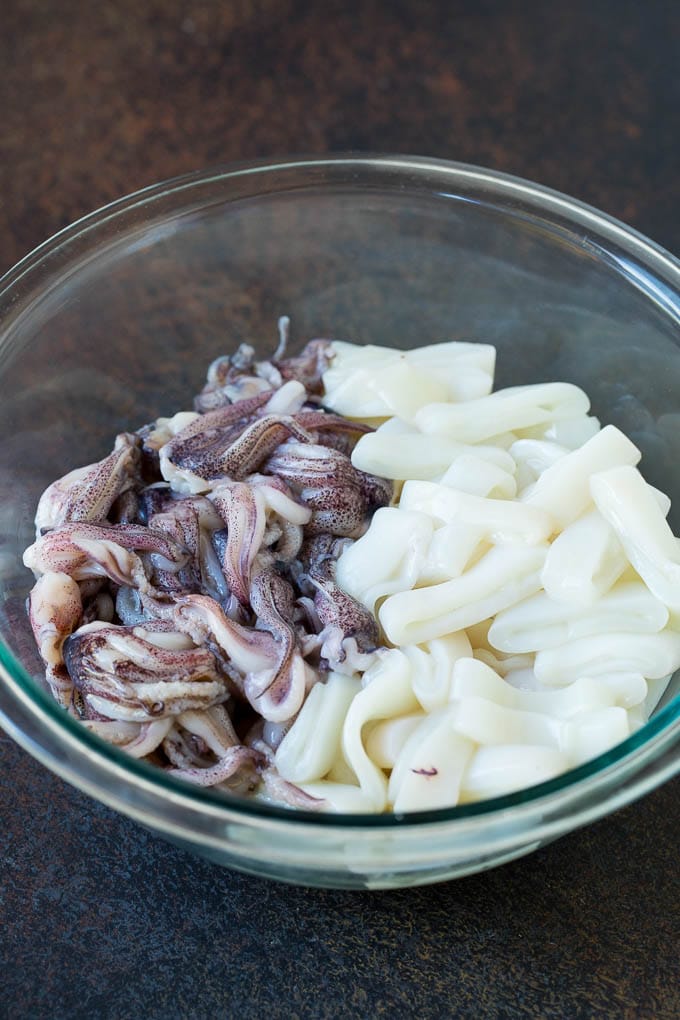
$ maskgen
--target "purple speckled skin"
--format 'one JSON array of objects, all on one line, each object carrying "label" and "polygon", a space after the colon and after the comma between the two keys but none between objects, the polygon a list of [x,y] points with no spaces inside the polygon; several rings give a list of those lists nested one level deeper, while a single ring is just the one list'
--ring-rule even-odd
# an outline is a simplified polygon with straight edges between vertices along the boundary
[{"label": "purple speckled skin", "polygon": [[[98,205],[146,184],[212,163],[286,153],[364,150],[412,152],[487,165],[563,190],[624,219],[671,250],[680,249],[680,216],[677,208],[678,6],[670,0],[579,0],[563,5],[493,0],[326,0],[316,3],[299,0],[122,0],[84,5],[78,0],[4,0],[0,38],[0,271],[63,225]],[[680,1013],[678,838],[680,834],[677,779],[642,801],[519,862],[448,885],[393,893],[357,894],[290,888],[228,872],[185,854],[63,784],[0,734],[0,1018],[417,1017],[676,1018]]]}]

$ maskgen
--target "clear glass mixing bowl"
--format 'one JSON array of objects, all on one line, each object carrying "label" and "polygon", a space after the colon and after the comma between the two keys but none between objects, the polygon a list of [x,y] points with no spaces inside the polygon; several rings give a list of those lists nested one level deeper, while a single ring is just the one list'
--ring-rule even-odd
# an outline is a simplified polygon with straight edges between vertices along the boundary
[{"label": "clear glass mixing bowl", "polygon": [[180,783],[108,746],[67,718],[46,692],[23,604],[33,581],[20,558],[31,539],[38,495],[54,477],[105,454],[115,433],[188,405],[213,357],[252,341],[262,354],[272,352],[278,315],[290,314],[296,344],[318,335],[408,347],[444,339],[477,338],[498,347],[497,385],[568,379],[589,391],[596,415],[623,428],[643,450],[645,475],[674,499],[673,527],[680,525],[680,429],[672,427],[680,408],[680,266],[662,250],[625,226],[577,202],[527,182],[473,167],[411,158],[335,158],[227,168],[162,183],[100,210],[45,243],[4,277],[0,298],[0,592],[0,718],[5,729],[34,756],[74,785],[160,834],[224,865],[297,883],[343,887],[388,887],[437,881],[491,867],[535,848],[638,797],[677,772],[680,711],[677,675],[650,723],[615,749],[560,778],[523,792],[477,804],[407,816],[320,816],[234,800]]}]

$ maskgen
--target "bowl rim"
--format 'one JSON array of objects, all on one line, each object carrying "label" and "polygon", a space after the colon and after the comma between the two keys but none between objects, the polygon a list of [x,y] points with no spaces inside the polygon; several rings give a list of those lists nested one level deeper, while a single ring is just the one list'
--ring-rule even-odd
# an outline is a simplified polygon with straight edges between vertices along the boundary
[{"label": "bowl rim", "polygon": [[[517,199],[543,199],[547,210],[566,214],[570,220],[607,228],[608,238],[633,244],[636,253],[644,254],[656,271],[670,270],[674,276],[680,272],[680,260],[665,248],[642,233],[617,218],[565,193],[519,176],[477,165],[442,159],[404,154],[357,153],[347,152],[320,157],[304,155],[273,160],[265,158],[220,164],[174,176],[148,185],[110,201],[79,217],[48,237],[0,275],[0,302],[7,287],[15,285],[45,255],[112,218],[166,196],[175,195],[199,185],[285,171],[334,169],[340,167],[353,168],[359,171],[370,168],[391,169],[416,173],[429,171],[447,173],[469,183],[503,187]],[[585,246],[589,247],[587,235],[583,240]]]},{"label": "bowl rim", "polygon": [[[611,750],[551,780],[509,794],[455,807],[401,814],[327,814],[287,808],[245,798],[227,798],[213,790],[192,786],[117,750],[71,719],[31,678],[0,637],[0,721],[18,743],[63,778],[120,811],[149,823],[148,802],[143,818],[116,785],[119,780],[131,782],[158,804],[152,819],[156,828],[171,830],[163,811],[169,801],[193,814],[208,814],[224,820],[280,820],[297,827],[392,829],[477,819],[481,821],[520,815],[541,819],[552,807],[573,805],[575,824],[582,824],[634,799],[680,770],[680,755],[668,756],[668,749],[680,740],[680,695],[632,735]],[[519,177],[463,163],[412,156],[351,154],[249,161],[196,171],[152,184],[109,203],[71,223],[34,248],[0,278],[0,314],[21,283],[30,284],[48,258],[111,221],[199,187],[259,176],[270,183],[277,174],[389,171],[402,178],[401,190],[409,192],[404,174],[413,180],[436,177],[439,188],[429,181],[429,193],[456,200],[455,184],[476,188],[495,205],[519,216],[540,216],[556,229],[579,229],[579,242],[601,259],[615,263],[618,271],[662,308],[665,314],[680,324],[680,262],[659,245],[617,219],[569,196]],[[642,283],[632,258],[641,262],[661,283],[651,294],[647,277]],[[610,791],[620,766],[627,766],[614,796],[592,803],[597,791]],[[109,780],[102,789],[101,782],[85,781],[77,764],[91,766],[96,763],[97,778]],[[17,718],[30,719],[45,740],[26,734]],[[605,249],[597,240],[602,237],[611,247]]]}]

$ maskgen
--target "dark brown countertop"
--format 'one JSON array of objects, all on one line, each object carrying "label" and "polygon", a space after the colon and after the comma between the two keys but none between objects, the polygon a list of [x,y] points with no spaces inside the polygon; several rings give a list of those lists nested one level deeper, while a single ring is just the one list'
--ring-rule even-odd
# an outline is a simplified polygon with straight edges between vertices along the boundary
[{"label": "dark brown countertop", "polygon": [[[0,38],[0,272],[60,227],[102,203],[159,179],[219,162],[292,153],[348,150],[406,152],[457,159],[515,173],[562,190],[625,220],[676,253],[680,248],[680,214],[677,206],[678,4],[661,0],[576,0],[565,6],[494,0],[384,0],[304,2],[300,0],[118,0],[94,5],[71,0],[4,0]],[[678,780],[622,811],[502,869],[437,887],[372,894],[295,889],[245,877],[190,857],[66,786],[0,733],[0,1017],[136,1017],[550,1017],[674,1018],[680,1015],[678,835]]]}]

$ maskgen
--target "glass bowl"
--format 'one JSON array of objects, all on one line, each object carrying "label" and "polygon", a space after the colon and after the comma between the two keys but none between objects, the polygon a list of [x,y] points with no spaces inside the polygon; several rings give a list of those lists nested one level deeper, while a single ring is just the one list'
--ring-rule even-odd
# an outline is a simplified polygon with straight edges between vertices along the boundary
[{"label": "glass bowl", "polygon": [[474,338],[497,345],[497,386],[565,379],[585,387],[601,420],[619,425],[642,448],[645,475],[674,499],[673,528],[680,524],[680,402],[680,265],[636,232],[578,202],[524,181],[473,167],[420,159],[351,157],[240,166],[188,176],[146,189],[82,219],[38,248],[4,278],[0,295],[1,452],[0,553],[0,718],[6,731],[39,760],[80,789],[164,836],[223,865],[296,883],[337,887],[391,887],[433,882],[485,869],[517,857],[640,796],[677,772],[680,708],[676,675],[662,704],[644,727],[616,748],[559,778],[522,792],[471,805],[404,816],[317,815],[230,798],[181,783],[113,749],[68,718],[45,691],[24,604],[33,579],[22,565],[22,551],[31,541],[36,500],[50,480],[109,451],[113,434],[189,405],[211,359],[248,340],[263,354],[274,350],[277,318],[288,313],[296,346],[317,335],[410,348],[444,339]]}]

